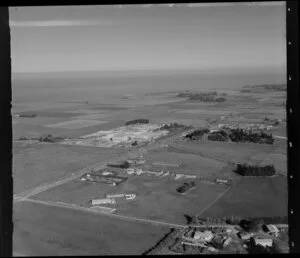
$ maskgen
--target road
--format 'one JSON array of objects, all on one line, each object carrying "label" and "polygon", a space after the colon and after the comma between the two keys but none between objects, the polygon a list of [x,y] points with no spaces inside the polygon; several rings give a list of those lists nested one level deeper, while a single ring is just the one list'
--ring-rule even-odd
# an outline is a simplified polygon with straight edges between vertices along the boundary
[{"label": "road", "polygon": [[98,210],[92,209],[85,207],[78,206],[74,204],[71,204],[59,202],[44,201],[33,199],[27,199],[29,198],[22,200],[26,202],[31,202],[43,205],[58,207],[80,211],[86,212],[93,213],[100,215],[116,218],[124,220],[144,223],[161,226],[167,226],[173,228],[183,228],[187,227],[187,225],[183,225],[165,222],[161,221],[157,221],[146,219],[138,218],[127,216],[117,214],[109,213],[102,212]]},{"label": "road", "polygon": [[287,140],[287,137],[285,136],[273,135],[274,138],[283,139]]}]

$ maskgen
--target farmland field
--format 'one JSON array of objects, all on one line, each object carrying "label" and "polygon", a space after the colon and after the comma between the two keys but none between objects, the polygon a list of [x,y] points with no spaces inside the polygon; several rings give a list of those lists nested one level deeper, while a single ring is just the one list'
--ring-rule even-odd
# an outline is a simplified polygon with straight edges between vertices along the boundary
[{"label": "farmland field", "polygon": [[235,215],[239,216],[254,217],[283,216],[287,216],[288,212],[287,205],[287,192],[288,190],[286,177],[278,176],[279,177],[265,178],[243,178],[216,203],[211,208],[204,212],[203,216],[214,217],[218,218],[219,217]]},{"label": "farmland field", "polygon": [[160,226],[155,226],[142,223],[131,222],[88,213],[79,211],[74,212],[73,210],[57,207],[46,206],[28,202],[23,202],[14,205],[14,232],[13,247],[15,252],[19,252],[27,256],[53,256],[57,255],[61,256],[80,255],[137,255],[142,253],[157,242],[170,229]]},{"label": "farmland field", "polygon": [[113,207],[117,208],[116,213],[139,218],[149,219],[173,223],[185,224],[186,220],[183,214],[193,214],[202,210],[217,198],[221,194],[226,191],[227,187],[214,184],[208,184],[195,180],[196,184],[196,188],[184,195],[177,193],[176,189],[183,184],[187,180],[177,180],[143,175],[130,178],[125,182],[116,187],[105,184],[97,183],[78,182],[73,181],[36,195],[34,198],[44,200],[48,200],[58,202],[65,202],[78,205],[87,206],[89,201],[94,198],[105,198],[105,194],[120,193],[135,193],[137,197],[133,200],[125,202],[121,202],[117,199],[117,203]]},{"label": "farmland field", "polygon": [[19,193],[27,189],[56,180],[61,177],[77,172],[86,166],[95,163],[107,160],[125,151],[124,150],[104,149],[99,152],[99,148],[89,148],[78,146],[75,147],[71,146],[65,146],[54,144],[46,144],[44,145],[40,144],[24,145],[24,143],[14,143],[13,154],[14,154],[13,163],[14,189],[14,193]]}]

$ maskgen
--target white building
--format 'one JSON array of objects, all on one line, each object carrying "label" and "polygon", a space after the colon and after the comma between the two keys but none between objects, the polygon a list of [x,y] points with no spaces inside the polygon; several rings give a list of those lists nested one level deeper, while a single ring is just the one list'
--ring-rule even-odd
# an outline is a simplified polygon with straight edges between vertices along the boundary
[{"label": "white building", "polygon": [[176,174],[175,176],[175,180],[182,178],[184,175],[185,174]]},{"label": "white building", "polygon": [[216,179],[216,182],[221,184],[225,184],[229,182],[228,181],[227,179]]},{"label": "white building", "polygon": [[136,195],[137,194],[125,194],[125,198],[128,200],[133,199],[135,199]]},{"label": "white building", "polygon": [[255,238],[254,237],[254,241],[255,245],[260,245],[264,247],[271,247],[273,243],[273,240],[271,239]]},{"label": "white building", "polygon": [[121,198],[125,196],[125,194],[107,194],[106,197],[107,198],[109,199],[114,198]]},{"label": "white building", "polygon": [[213,239],[214,236],[212,232],[211,231],[207,231],[207,230],[203,232],[201,231],[196,231],[194,234],[194,239],[198,241],[202,241],[209,242]]},{"label": "white building", "polygon": [[129,174],[134,174],[135,172],[134,168],[129,168],[125,171]]},{"label": "white building", "polygon": [[94,207],[94,205],[107,204],[113,204],[117,203],[115,201],[115,199],[105,198],[107,199],[95,199],[91,200],[91,203]]},{"label": "white building", "polygon": [[279,232],[279,230],[275,225],[269,224],[270,225],[266,225],[267,230],[270,234],[275,236],[276,237],[278,236]]},{"label": "white building", "polygon": [[225,247],[229,245],[232,239],[233,238],[229,237],[226,239],[225,240],[223,243],[224,248]]}]

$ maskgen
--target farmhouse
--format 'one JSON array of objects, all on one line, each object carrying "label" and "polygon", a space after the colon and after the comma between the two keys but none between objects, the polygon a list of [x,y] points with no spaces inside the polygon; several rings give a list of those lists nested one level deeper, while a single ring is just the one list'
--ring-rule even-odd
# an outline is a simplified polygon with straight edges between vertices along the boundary
[{"label": "farmhouse", "polygon": [[242,240],[249,240],[252,236],[253,238],[253,233],[244,232],[240,232],[239,235]]},{"label": "farmhouse", "polygon": [[203,231],[205,232],[200,231],[196,231],[194,234],[194,239],[198,241],[210,242],[213,238],[214,236],[212,232],[207,230]]},{"label": "farmhouse", "polygon": [[265,228],[267,232],[276,237],[277,237],[279,233],[279,229],[274,225],[270,224],[269,225],[265,225]]},{"label": "farmhouse", "polygon": [[220,184],[227,184],[228,182],[228,180],[226,179],[216,179],[216,182]]},{"label": "farmhouse", "polygon": [[229,245],[232,239],[233,238],[229,237],[228,238],[224,240],[223,245],[225,247]]},{"label": "farmhouse", "polygon": [[264,247],[271,247],[273,243],[273,240],[272,239],[262,238],[254,238],[254,241],[255,245],[260,245]]}]

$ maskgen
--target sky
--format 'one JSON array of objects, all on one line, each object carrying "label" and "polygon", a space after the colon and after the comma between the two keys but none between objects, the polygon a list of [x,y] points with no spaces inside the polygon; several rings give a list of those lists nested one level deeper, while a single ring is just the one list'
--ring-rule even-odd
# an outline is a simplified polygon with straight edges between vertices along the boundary
[{"label": "sky", "polygon": [[286,67],[285,8],[284,2],[273,2],[258,4],[244,2],[240,3],[161,5],[96,6],[66,6],[10,7],[11,48],[12,68],[13,73],[81,71],[150,70],[194,69],[234,71],[253,69],[271,71],[285,71]]}]

